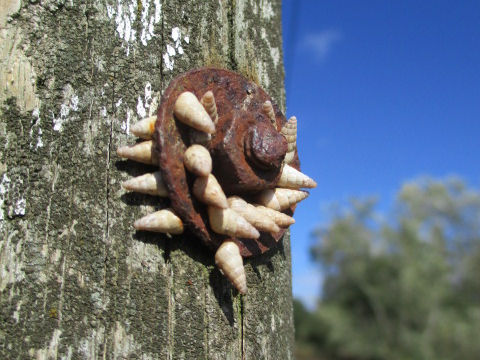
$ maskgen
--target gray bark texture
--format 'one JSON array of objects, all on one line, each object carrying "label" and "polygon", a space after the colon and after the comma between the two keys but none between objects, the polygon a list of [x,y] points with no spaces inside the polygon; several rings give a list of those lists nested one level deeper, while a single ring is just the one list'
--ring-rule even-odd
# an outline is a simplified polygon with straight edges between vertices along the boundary
[{"label": "gray bark texture", "polygon": [[233,69],[257,81],[284,108],[283,69],[281,43],[281,0],[0,0],[0,359],[292,359],[293,339],[290,250],[289,237],[285,236],[277,248],[263,256],[246,261],[249,294],[241,297],[215,266],[212,253],[195,238],[136,233],[132,226],[134,220],[165,205],[152,197],[125,193],[119,185],[124,179],[147,172],[146,166],[119,159],[115,151],[118,146],[135,142],[128,127],[140,118],[154,114],[161,94],[175,76],[193,68],[207,65]]}]

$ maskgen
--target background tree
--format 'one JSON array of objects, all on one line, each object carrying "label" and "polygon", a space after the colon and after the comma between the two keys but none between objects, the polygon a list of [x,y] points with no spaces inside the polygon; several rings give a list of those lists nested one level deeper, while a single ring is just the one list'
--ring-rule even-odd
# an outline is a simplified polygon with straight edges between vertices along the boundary
[{"label": "background tree", "polygon": [[285,238],[276,250],[246,262],[249,294],[242,298],[214,266],[213,253],[192,238],[136,233],[131,226],[134,220],[160,206],[152,197],[139,195],[125,195],[120,185],[126,178],[146,172],[145,166],[122,161],[114,154],[117,146],[135,141],[128,133],[130,124],[142,117],[154,114],[161,94],[175,76],[195,67],[210,65],[236,70],[257,81],[284,108],[280,0],[101,0],[44,0],[38,1],[0,0],[0,359],[93,359],[97,358],[140,359],[287,359],[292,357],[293,329],[289,240]]},{"label": "background tree", "polygon": [[[353,200],[346,210],[335,212],[330,223],[315,232],[316,243],[312,249],[313,259],[318,262],[325,276],[322,296],[314,315],[318,319],[317,328],[323,329],[324,336],[316,344],[317,353],[337,359],[479,359],[480,345],[477,339],[480,329],[480,279],[478,275],[480,255],[480,193],[468,187],[459,179],[450,179],[444,182],[426,179],[404,184],[400,191],[393,211],[386,216],[375,212],[376,200]],[[297,320],[309,318],[305,314]],[[303,336],[308,339],[311,333]]]}]

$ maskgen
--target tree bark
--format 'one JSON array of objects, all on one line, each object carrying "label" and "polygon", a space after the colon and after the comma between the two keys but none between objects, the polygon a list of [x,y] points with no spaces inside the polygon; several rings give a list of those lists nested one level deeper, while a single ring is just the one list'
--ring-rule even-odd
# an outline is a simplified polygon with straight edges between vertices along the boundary
[{"label": "tree bark", "polygon": [[194,238],[183,237],[171,239],[161,235],[136,233],[132,227],[133,221],[151,210],[166,205],[148,196],[125,194],[120,186],[122,180],[146,172],[146,166],[120,160],[115,153],[116,147],[135,141],[129,133],[130,124],[145,116],[154,115],[161,93],[175,76],[192,68],[208,65],[233,69],[257,81],[284,108],[283,71],[281,44],[281,0],[82,0],[50,0],[40,1],[0,0],[0,233],[0,358],[5,359],[159,359],[292,359],[293,336],[290,254],[289,239],[286,235],[277,248],[264,255],[246,261],[249,295],[240,296],[215,267],[212,253]]}]

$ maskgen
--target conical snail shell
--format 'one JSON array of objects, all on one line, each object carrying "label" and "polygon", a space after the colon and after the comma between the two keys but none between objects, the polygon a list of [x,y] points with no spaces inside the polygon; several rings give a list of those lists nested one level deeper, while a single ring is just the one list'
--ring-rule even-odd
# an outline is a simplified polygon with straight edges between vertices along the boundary
[{"label": "conical snail shell", "polygon": [[295,116],[292,116],[282,128],[281,132],[287,140],[288,148],[287,152],[285,156],[285,163],[287,164],[291,163],[294,157],[296,149],[297,127],[297,120]]},{"label": "conical snail shell", "polygon": [[224,241],[215,254],[215,262],[221,271],[233,284],[238,291],[242,294],[246,294],[247,290],[246,276],[241,255],[237,244],[232,241]]},{"label": "conical snail shell", "polygon": [[198,176],[207,176],[211,173],[212,169],[212,160],[209,152],[203,145],[193,144],[185,151],[184,160],[185,167],[191,172]]},{"label": "conical snail shell", "polygon": [[211,91],[207,91],[203,96],[201,99],[201,102],[214,124],[217,124],[218,120],[218,116],[217,109],[213,92]]},{"label": "conical snail shell", "polygon": [[185,92],[180,95],[176,101],[174,109],[174,113],[177,118],[182,122],[198,130],[208,133],[215,133],[215,125],[207,112],[204,107],[193,93],[189,92]]},{"label": "conical snail shell", "polygon": [[168,196],[168,193],[159,171],[145,174],[144,175],[132,178],[122,183],[123,188],[128,191],[133,191],[146,194],[160,196],[164,197]]},{"label": "conical snail shell", "polygon": [[151,139],[154,131],[155,123],[157,118],[156,116],[152,116],[152,117],[145,118],[136,123],[137,124],[132,125],[130,129],[131,133],[140,138],[147,139]]},{"label": "conical snail shell", "polygon": [[183,224],[181,220],[174,212],[169,209],[164,209],[159,211],[149,214],[140,219],[136,220],[134,224],[135,229],[148,231],[155,232],[159,232],[173,234],[182,234],[184,229],[183,228]]},{"label": "conical snail shell", "polygon": [[228,198],[228,205],[234,210],[242,216],[256,228],[261,231],[274,232],[275,233],[281,230],[280,229],[273,219],[267,215],[256,209],[255,206],[251,205],[241,198],[237,196],[233,196]]},{"label": "conical snail shell", "polygon": [[210,224],[213,231],[219,234],[227,235],[235,237],[257,239],[260,235],[258,231],[245,219],[231,208],[223,209],[213,206],[208,206],[208,212]]},{"label": "conical snail shell", "polygon": [[262,109],[266,115],[267,115],[274,125],[276,125],[275,113],[271,101],[267,100],[269,101],[264,102],[263,106],[262,104]]},{"label": "conical snail shell", "polygon": [[295,221],[293,217],[288,216],[288,215],[270,208],[264,206],[259,204],[253,204],[258,211],[272,218],[272,219],[278,226],[283,227],[287,227],[295,223]]},{"label": "conical snail shell", "polygon": [[259,195],[257,199],[260,204],[278,211],[281,211],[286,209],[309,196],[308,193],[303,191],[288,189],[281,188],[277,188],[273,190],[270,189],[262,191]]},{"label": "conical snail shell", "polygon": [[226,209],[228,205],[226,197],[222,189],[214,175],[210,174],[205,177],[200,177],[196,178],[193,187],[193,192],[196,198],[202,202],[206,204]]},{"label": "conical snail shell", "polygon": [[312,179],[289,165],[285,164],[282,169],[281,176],[277,184],[280,187],[297,189],[302,188],[313,188],[317,186],[316,182]]},{"label": "conical snail shell", "polygon": [[123,146],[117,149],[117,153],[120,157],[125,158],[146,164],[153,165],[157,163],[157,160],[152,150],[153,143],[152,140],[149,140],[129,146]]}]

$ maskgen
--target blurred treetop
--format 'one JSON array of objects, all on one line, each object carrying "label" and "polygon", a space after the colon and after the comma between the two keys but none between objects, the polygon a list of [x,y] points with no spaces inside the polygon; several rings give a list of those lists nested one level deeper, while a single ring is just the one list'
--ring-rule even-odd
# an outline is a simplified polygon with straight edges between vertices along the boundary
[{"label": "blurred treetop", "polygon": [[383,216],[375,212],[376,200],[352,200],[347,210],[336,212],[328,225],[315,231],[316,242],[312,249],[313,258],[321,266],[325,276],[322,298],[315,313],[308,317],[297,303],[296,318],[298,345],[307,344],[327,358],[346,359],[480,359],[480,353],[480,301],[480,192],[468,187],[459,179],[452,178],[445,181],[424,179],[404,184],[397,196],[393,212]]}]

